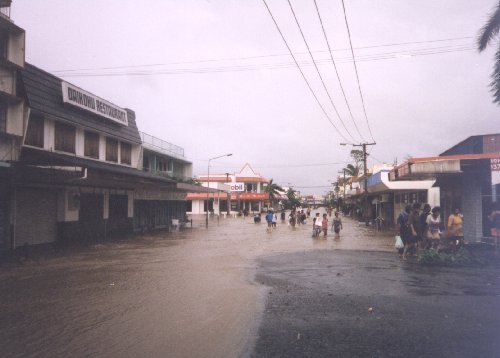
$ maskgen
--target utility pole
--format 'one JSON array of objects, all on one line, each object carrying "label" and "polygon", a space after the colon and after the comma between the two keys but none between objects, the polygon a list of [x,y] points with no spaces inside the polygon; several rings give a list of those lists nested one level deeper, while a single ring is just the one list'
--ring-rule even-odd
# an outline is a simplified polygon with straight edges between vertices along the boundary
[{"label": "utility pole", "polygon": [[367,180],[367,152],[366,147],[372,145],[376,145],[376,141],[371,143],[361,143],[357,144],[349,143],[340,143],[340,145],[351,145],[354,147],[362,147],[363,155],[363,162],[364,172],[363,176],[365,177],[364,180],[364,197],[365,207],[363,211],[363,217],[364,215],[366,225],[368,225],[368,222],[367,217],[368,219],[367,213],[369,205],[368,204]]},{"label": "utility pole", "polygon": [[338,173],[340,174],[343,173],[343,201],[345,201],[346,189],[346,172],[344,167],[341,172],[340,170]]}]

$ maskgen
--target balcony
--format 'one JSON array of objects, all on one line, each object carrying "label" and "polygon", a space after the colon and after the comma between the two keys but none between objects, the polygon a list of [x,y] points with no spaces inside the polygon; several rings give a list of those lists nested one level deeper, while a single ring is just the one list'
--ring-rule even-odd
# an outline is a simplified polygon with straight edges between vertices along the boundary
[{"label": "balcony", "polygon": [[184,149],[176,145],[170,143],[158,138],[143,132],[139,132],[140,134],[142,143],[144,148],[164,154],[175,157],[184,159]]}]

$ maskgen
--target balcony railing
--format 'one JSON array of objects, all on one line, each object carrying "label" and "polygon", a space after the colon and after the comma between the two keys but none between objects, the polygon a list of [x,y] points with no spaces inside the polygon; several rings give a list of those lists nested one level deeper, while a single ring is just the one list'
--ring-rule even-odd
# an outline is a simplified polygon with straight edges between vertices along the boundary
[{"label": "balcony railing", "polygon": [[184,182],[192,181],[192,177],[185,176],[181,174],[174,174],[173,172],[169,171],[160,171],[158,170],[153,172],[151,168],[149,167],[143,167],[143,171],[146,172],[154,173],[156,175],[172,179],[179,181]]},{"label": "balcony railing", "polygon": [[139,132],[141,137],[142,143],[153,148],[150,148],[159,151],[166,154],[170,154],[179,157],[184,157],[184,149],[176,145],[170,143],[158,138],[143,132]]}]

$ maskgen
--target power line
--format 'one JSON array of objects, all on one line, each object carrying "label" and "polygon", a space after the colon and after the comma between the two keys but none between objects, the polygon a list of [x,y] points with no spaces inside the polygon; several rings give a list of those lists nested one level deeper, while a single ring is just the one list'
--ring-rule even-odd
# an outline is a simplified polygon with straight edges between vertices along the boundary
[{"label": "power line", "polygon": [[354,137],[350,133],[340,115],[335,105],[328,89],[321,74],[306,39],[299,22],[292,5],[290,0],[288,0],[288,3],[296,23],[299,29],[301,35],[315,68],[318,75],[325,91],[336,114],[342,125],[346,131],[353,141],[355,141]]},{"label": "power line", "polygon": [[[51,73],[71,72],[80,71],[110,70],[119,69],[124,69],[146,67],[153,67],[190,64],[217,62],[224,62],[242,60],[247,60],[263,58],[267,58],[288,56],[290,53],[282,54],[256,55],[252,56],[236,57],[213,59],[209,59],[189,61],[184,61],[172,62],[153,64],[131,65],[87,68],[54,70],[50,70]],[[414,41],[395,43],[356,47],[354,49],[359,50],[375,48],[399,46],[431,43],[472,39],[474,37],[456,37],[454,38],[439,39],[420,41]],[[330,52],[336,52],[349,51],[349,48],[344,48],[342,49],[338,49],[330,50]],[[311,51],[314,53],[323,53],[328,51]],[[296,52],[297,55],[306,54],[305,52]]]},{"label": "power line", "polygon": [[[257,170],[264,169],[272,169],[295,168],[300,168],[313,167],[324,166],[339,165],[343,165],[349,163],[347,160],[344,162],[334,162],[324,163],[302,164],[279,165],[252,165],[252,169],[253,168]],[[229,163],[228,165],[219,165],[213,164],[212,167],[216,167],[217,166],[222,167],[241,168],[241,165],[233,164]],[[198,160],[201,161],[205,161],[207,160],[201,159]]]},{"label": "power line", "polygon": [[350,114],[351,119],[354,124],[356,130],[360,137],[363,142],[365,140],[360,132],[353,115],[349,104],[339,75],[335,61],[334,61],[332,52],[328,38],[323,23],[318,6],[316,0],[314,0],[314,2],[316,10],[321,26],[324,36],[328,49],[329,54],[333,64],[338,81],[347,107]]},{"label": "power line", "polygon": [[330,123],[335,129],[340,136],[345,140],[347,140],[344,135],[340,132],[331,119],[320,102],[318,98],[309,83],[306,77],[291,50],[285,38],[274,17],[270,9],[267,4],[266,0],[262,0],[267,9],[275,25],[292,57],[303,78],[312,94],[316,100],[318,104]]},{"label": "power line", "polygon": [[[108,77],[131,76],[177,75],[194,74],[224,73],[229,72],[240,72],[264,70],[286,69],[297,66],[294,62],[286,62],[282,63],[275,63],[235,66],[197,68],[164,69],[145,71],[138,71],[132,72],[128,71],[120,72],[81,72],[65,73],[60,71],[56,74],[61,77],[69,78],[74,77]],[[471,51],[475,51],[475,46],[465,46],[452,48],[444,47],[429,48],[414,50],[390,52],[367,55],[358,57],[356,62],[364,62],[384,60],[397,59],[407,57],[415,57],[456,52]],[[344,57],[337,60],[337,63],[343,63],[352,62],[352,57]],[[313,66],[309,61],[298,61],[302,67]],[[315,60],[319,64],[323,64],[330,63],[331,59],[327,60]]]},{"label": "power line", "polygon": [[345,8],[344,0],[342,0],[342,3],[345,21],[350,45],[352,57],[356,75],[358,86],[359,91],[361,99],[363,109],[367,125],[372,141],[375,142],[372,133],[369,123],[366,111],[366,109],[363,96],[362,94],[360,82],[357,67],[355,57],[352,44],[351,36],[349,27]]}]

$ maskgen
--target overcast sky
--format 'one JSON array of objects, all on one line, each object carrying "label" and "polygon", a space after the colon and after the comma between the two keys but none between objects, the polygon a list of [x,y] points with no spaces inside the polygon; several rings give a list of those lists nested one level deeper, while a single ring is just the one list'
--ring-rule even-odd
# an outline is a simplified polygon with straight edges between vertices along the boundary
[{"label": "overcast sky", "polygon": [[247,162],[261,175],[283,185],[291,185],[304,193],[323,194],[349,160],[350,146],[339,146],[341,142],[359,143],[377,141],[370,149],[369,166],[382,162],[401,162],[409,156],[434,156],[472,135],[500,132],[499,107],[492,103],[488,85],[493,63],[494,48],[478,54],[474,40],[497,0],[344,0],[366,113],[365,117],[351,54],[341,0],[316,0],[319,11],[352,116],[342,94],[313,0],[291,0],[292,6],[327,89],[327,93],[314,66],[287,0],[265,0],[307,80],[303,78],[262,0],[142,0],[74,0],[13,0],[11,16],[14,22],[26,30],[26,61],[35,65],[118,105],[135,110],[139,129],[184,148],[186,157],[193,162],[194,174],[206,174],[208,158],[230,153],[234,156],[212,161],[211,173],[237,172]]}]

